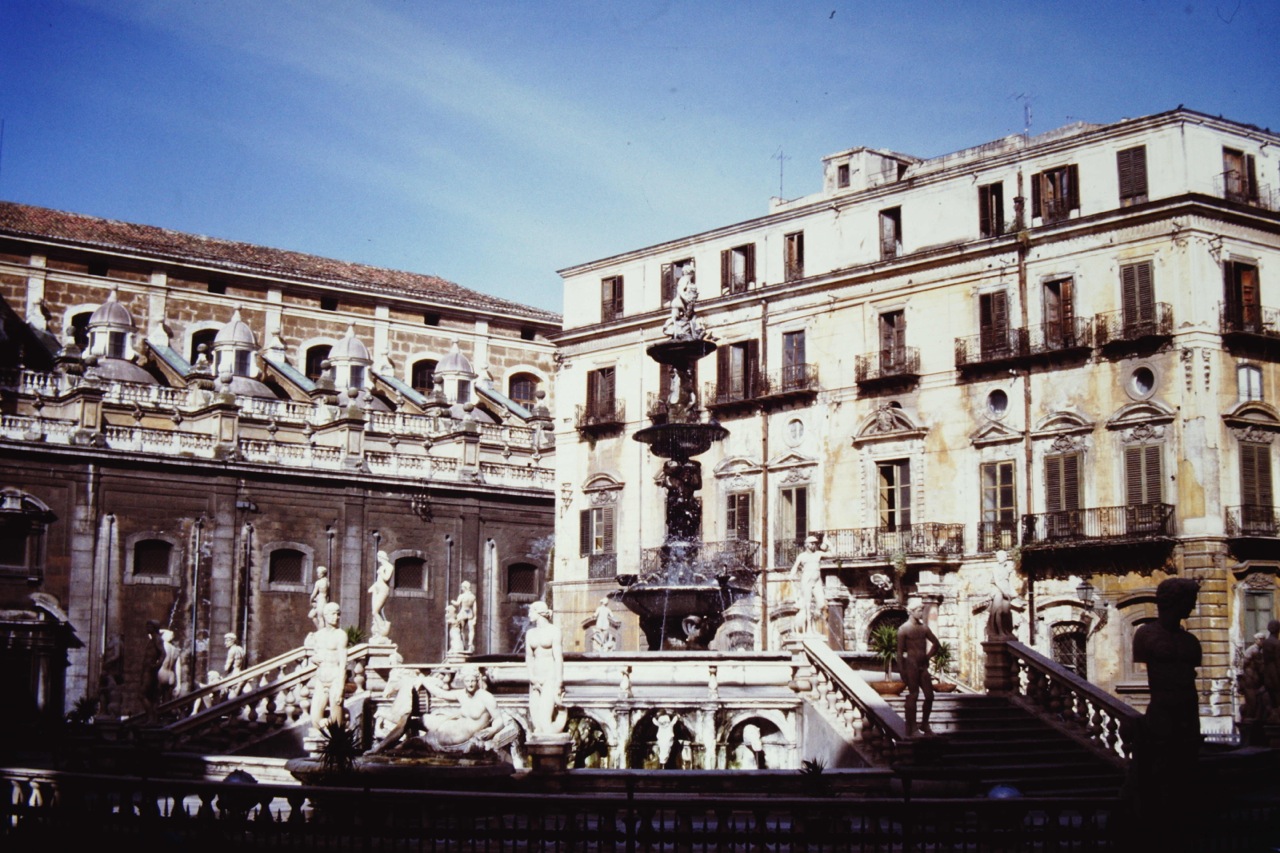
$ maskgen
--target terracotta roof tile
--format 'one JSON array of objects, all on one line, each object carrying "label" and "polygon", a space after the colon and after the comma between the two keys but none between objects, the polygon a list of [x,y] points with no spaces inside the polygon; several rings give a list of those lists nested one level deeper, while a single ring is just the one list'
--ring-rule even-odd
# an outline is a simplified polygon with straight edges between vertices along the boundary
[{"label": "terracotta roof tile", "polygon": [[80,246],[131,252],[166,261],[206,263],[244,272],[272,274],[314,282],[337,285],[363,291],[421,297],[465,309],[506,313],[540,322],[560,323],[559,314],[480,293],[436,276],[386,269],[252,244],[189,234],[151,226],[127,223],[0,200],[0,235],[45,238]]}]

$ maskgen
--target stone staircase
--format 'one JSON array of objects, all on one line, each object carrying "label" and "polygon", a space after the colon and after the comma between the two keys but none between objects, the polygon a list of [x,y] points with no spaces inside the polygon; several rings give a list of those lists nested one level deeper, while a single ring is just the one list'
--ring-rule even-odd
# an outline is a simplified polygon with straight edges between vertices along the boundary
[{"label": "stone staircase", "polygon": [[[997,785],[1009,785],[1027,796],[1080,797],[1108,797],[1118,795],[1126,775],[1120,761],[1110,759],[1098,749],[1072,737],[1007,697],[972,693],[936,693],[930,723],[936,738],[918,737],[917,757],[907,772],[916,779],[942,780],[969,788],[968,793],[982,795]],[[889,705],[903,715],[904,699],[900,696],[890,698]]]}]

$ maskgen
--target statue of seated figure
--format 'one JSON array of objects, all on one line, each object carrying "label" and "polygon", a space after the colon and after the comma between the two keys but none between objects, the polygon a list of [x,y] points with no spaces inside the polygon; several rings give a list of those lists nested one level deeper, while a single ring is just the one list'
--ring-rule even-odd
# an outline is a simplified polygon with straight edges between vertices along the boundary
[{"label": "statue of seated figure", "polygon": [[498,706],[495,698],[483,685],[479,668],[465,665],[459,672],[463,689],[450,689],[447,671],[441,671],[429,676],[420,675],[403,679],[392,707],[391,718],[395,721],[385,737],[370,750],[371,754],[381,753],[397,745],[410,729],[416,709],[414,705],[415,691],[422,691],[430,697],[429,710],[416,721],[417,734],[407,737],[397,749],[397,753],[446,753],[497,752],[511,745],[518,735],[518,728]]}]

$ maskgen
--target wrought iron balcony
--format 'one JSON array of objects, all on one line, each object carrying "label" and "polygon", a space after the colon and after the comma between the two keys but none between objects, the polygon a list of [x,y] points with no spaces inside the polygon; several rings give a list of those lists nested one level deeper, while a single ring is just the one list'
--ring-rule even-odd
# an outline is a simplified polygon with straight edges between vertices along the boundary
[{"label": "wrought iron balcony", "polygon": [[1129,311],[1121,311],[1102,313],[1095,316],[1095,332],[1097,345],[1104,346],[1120,343],[1133,343],[1138,341],[1171,337],[1173,328],[1173,313],[1169,303],[1155,303],[1152,312],[1146,316],[1136,316],[1137,312]]},{"label": "wrought iron balcony", "polygon": [[1280,310],[1256,305],[1234,305],[1220,304],[1220,333],[1225,339],[1236,338],[1243,339],[1256,338],[1280,339]]},{"label": "wrought iron balcony", "polygon": [[587,555],[588,563],[588,579],[613,579],[617,573],[617,553],[596,553]]},{"label": "wrought iron balcony", "polygon": [[1092,348],[1093,338],[1093,326],[1089,318],[1075,317],[1064,321],[1052,322],[1030,327],[1029,332],[1029,354],[1033,356],[1058,355],[1081,350],[1087,351]]},{"label": "wrought iron balcony", "polygon": [[[823,553],[824,560],[872,560],[885,563],[896,553],[900,552],[906,557],[933,559],[958,556],[964,553],[964,524],[919,523],[908,526],[826,530],[822,543],[829,549]],[[775,543],[775,567],[789,567],[803,546],[803,540],[789,539]]]},{"label": "wrought iron balcony", "polygon": [[691,543],[681,551],[679,544],[642,549],[639,581],[653,583],[669,582],[682,583],[696,583],[715,582],[718,578],[751,575],[759,571],[760,542],[751,540],[733,539],[724,541]]},{"label": "wrought iron balcony", "polygon": [[888,349],[881,349],[869,354],[857,356],[855,364],[855,380],[860,387],[867,387],[877,385],[915,382],[919,378],[920,370],[919,348],[902,346]]},{"label": "wrought iron balcony", "polygon": [[1267,210],[1277,210],[1276,199],[1269,185],[1257,183],[1251,180],[1247,174],[1238,170],[1229,170],[1214,176],[1214,190],[1216,195],[1232,202],[1260,207]]},{"label": "wrought iron balcony", "polygon": [[1087,547],[1095,545],[1164,540],[1175,535],[1175,517],[1173,505],[1158,503],[1069,510],[1023,515],[1022,548]]},{"label": "wrought iron balcony", "polygon": [[814,395],[818,390],[818,370],[816,364],[798,364],[772,371],[763,377],[759,398],[773,400]]},{"label": "wrought iron balcony", "polygon": [[984,553],[989,553],[1001,550],[1008,550],[1018,545],[1018,524],[1013,521],[985,521],[978,524],[978,551]]},{"label": "wrought iron balcony", "polygon": [[594,401],[585,405],[577,405],[576,410],[576,429],[586,434],[598,434],[620,429],[625,422],[625,404],[621,399],[611,401]]},{"label": "wrought iron balcony", "polygon": [[1226,508],[1226,536],[1234,538],[1280,538],[1280,514],[1275,507],[1267,505],[1240,505]]},{"label": "wrought iron balcony", "polygon": [[716,381],[704,383],[703,404],[709,409],[721,409],[744,408],[754,405],[761,397],[765,382],[759,374],[744,377],[741,382],[722,382]]},{"label": "wrought iron balcony", "polygon": [[986,331],[978,335],[955,339],[956,367],[962,370],[1003,366],[1026,358],[1030,353],[1029,335],[1026,328],[1011,328],[992,331]]}]

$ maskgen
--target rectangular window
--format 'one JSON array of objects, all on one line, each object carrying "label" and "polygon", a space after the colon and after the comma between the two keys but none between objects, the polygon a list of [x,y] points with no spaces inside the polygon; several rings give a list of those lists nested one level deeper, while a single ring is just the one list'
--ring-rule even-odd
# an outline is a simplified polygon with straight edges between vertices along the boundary
[{"label": "rectangular window", "polygon": [[1148,198],[1147,168],[1145,145],[1117,151],[1117,163],[1119,186],[1119,198],[1121,206],[1125,207],[1146,202]]},{"label": "rectangular window", "polygon": [[1004,290],[980,295],[979,300],[980,348],[983,358],[992,358],[1007,354],[1010,350],[1009,318],[1007,294]]},{"label": "rectangular window", "polygon": [[1045,480],[1047,520],[1046,533],[1048,538],[1057,538],[1079,536],[1082,531],[1080,513],[1080,454],[1049,455],[1045,459]]},{"label": "rectangular window", "polygon": [[880,254],[882,260],[897,258],[902,254],[903,244],[901,210],[900,206],[881,211],[879,215],[880,233]]},{"label": "rectangular window", "polygon": [[1158,445],[1147,445],[1138,447],[1125,448],[1126,505],[1131,507],[1162,502],[1162,447]]},{"label": "rectangular window", "polygon": [[601,280],[601,322],[608,322],[623,316],[623,276],[611,276]]},{"label": "rectangular window", "polygon": [[758,386],[758,341],[748,340],[720,347],[717,351],[718,370],[717,381],[717,401],[724,402],[753,399],[757,396]]},{"label": "rectangular window", "polygon": [[1254,400],[1260,400],[1264,399],[1262,383],[1262,371],[1259,366],[1251,364],[1242,364],[1237,369],[1238,396],[1241,401]]},{"label": "rectangular window", "polygon": [[1074,163],[1035,174],[1032,179],[1033,197],[1032,201],[1033,215],[1040,217],[1045,224],[1066,219],[1072,211],[1079,209],[1079,194],[1078,169]]},{"label": "rectangular window", "polygon": [[1273,511],[1273,501],[1270,445],[1244,442],[1239,445],[1240,459],[1241,502],[1245,516],[1245,526],[1249,526],[1251,520],[1265,519],[1268,525],[1272,525]]},{"label": "rectangular window", "polygon": [[661,299],[663,308],[667,306],[675,295],[676,284],[687,267],[692,281],[696,282],[696,274],[691,257],[669,263],[663,264],[661,268]]},{"label": "rectangular window", "polygon": [[909,529],[911,525],[911,493],[909,460],[894,460],[877,464],[879,479],[879,526],[887,530],[893,531]]},{"label": "rectangular window", "polygon": [[126,357],[126,336],[124,332],[119,332],[113,331],[108,333],[107,342],[107,351],[106,355],[109,357],[122,359]]},{"label": "rectangular window", "polygon": [[1260,334],[1264,332],[1258,273],[1257,267],[1251,264],[1227,260],[1224,264],[1224,293],[1227,330]]},{"label": "rectangular window", "polygon": [[587,372],[587,408],[588,416],[592,418],[613,417],[615,406],[615,367],[605,367]]},{"label": "rectangular window", "polygon": [[847,188],[850,184],[850,167],[847,163],[837,165],[837,188]]},{"label": "rectangular window", "polygon": [[611,505],[582,510],[580,514],[580,556],[615,553],[615,509]]},{"label": "rectangular window", "polygon": [[805,348],[805,331],[800,331],[784,332],[782,337],[783,349],[783,363],[781,380],[783,389],[803,387],[806,380],[805,371],[807,366]]},{"label": "rectangular window", "polygon": [[748,492],[727,494],[726,515],[726,539],[752,541],[752,494]]},{"label": "rectangular window", "polygon": [[808,533],[807,492],[807,486],[783,488],[780,493],[781,505],[781,514],[779,534],[780,541],[801,544]]},{"label": "rectangular window", "polygon": [[296,549],[282,548],[271,552],[269,560],[268,579],[270,584],[300,585],[304,583],[304,578],[306,555]]},{"label": "rectangular window", "polygon": [[425,591],[427,580],[426,561],[419,557],[405,556],[396,559],[394,566],[394,588],[398,591]]},{"label": "rectangular window", "polygon": [[1003,191],[1001,182],[996,182],[991,184],[979,186],[979,195],[980,235],[985,238],[998,236],[1004,233]]},{"label": "rectangular window", "polygon": [[804,255],[804,232],[796,232],[785,235],[784,254],[784,276],[786,281],[794,281],[804,277],[805,260]]},{"label": "rectangular window", "polygon": [[1044,282],[1043,289],[1044,332],[1046,349],[1057,350],[1075,346],[1075,321],[1073,301],[1073,281],[1070,277]]},{"label": "rectangular window", "polygon": [[1156,309],[1154,293],[1152,262],[1143,262],[1121,266],[1123,322],[1125,338],[1131,338],[1155,332]]},{"label": "rectangular window", "polygon": [[1255,157],[1238,150],[1223,148],[1223,177],[1224,197],[1228,200],[1245,203],[1256,203],[1258,199],[1258,189]]},{"label": "rectangular window", "polygon": [[338,301],[336,297],[321,297],[319,300],[319,306],[321,310],[328,311],[338,311]]},{"label": "rectangular window", "polygon": [[906,334],[905,311],[898,310],[879,314],[880,366],[882,372],[889,372],[905,363],[906,359],[905,332]]},{"label": "rectangular window", "polygon": [[983,463],[980,468],[982,496],[982,535],[981,550],[987,552],[1010,548],[1017,544],[1017,512],[1014,464],[1011,460],[991,463]]},{"label": "rectangular window", "polygon": [[744,292],[755,283],[755,244],[749,244],[721,251],[721,294],[735,294]]},{"label": "rectangular window", "polygon": [[1268,623],[1275,618],[1275,597],[1274,592],[1249,590],[1244,593],[1243,635],[1246,642],[1251,644],[1258,633],[1268,633]]}]

